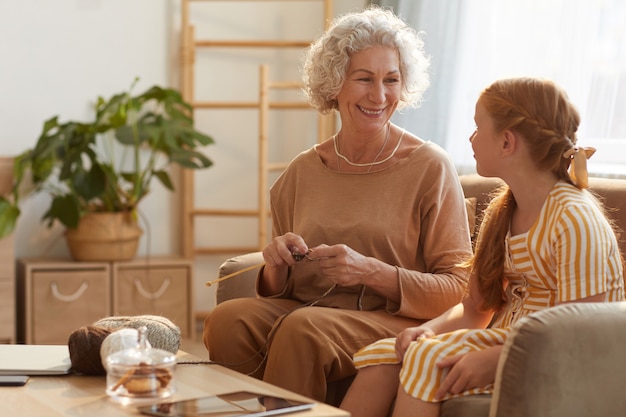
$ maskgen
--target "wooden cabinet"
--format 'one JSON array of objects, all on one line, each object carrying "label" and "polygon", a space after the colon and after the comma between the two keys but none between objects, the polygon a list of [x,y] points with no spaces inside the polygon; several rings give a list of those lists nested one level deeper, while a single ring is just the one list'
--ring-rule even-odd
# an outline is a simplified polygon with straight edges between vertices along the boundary
[{"label": "wooden cabinet", "polygon": [[180,327],[183,338],[193,338],[192,313],[192,267],[189,261],[177,259],[151,259],[124,262],[76,262],[54,259],[27,259],[18,261],[17,288],[18,298],[18,342],[30,344],[66,344],[70,333],[85,325],[91,324],[101,318],[111,316],[151,314],[166,317]]},{"label": "wooden cabinet", "polygon": [[[16,338],[15,327],[15,259],[14,242],[13,237],[10,235],[0,239],[0,343],[15,343]],[[11,192],[12,182],[13,159],[8,157],[0,157],[0,195],[6,196]]]},{"label": "wooden cabinet", "polygon": [[0,239],[0,343],[15,343],[16,336],[15,331],[15,270],[14,245],[12,235],[4,238]]}]

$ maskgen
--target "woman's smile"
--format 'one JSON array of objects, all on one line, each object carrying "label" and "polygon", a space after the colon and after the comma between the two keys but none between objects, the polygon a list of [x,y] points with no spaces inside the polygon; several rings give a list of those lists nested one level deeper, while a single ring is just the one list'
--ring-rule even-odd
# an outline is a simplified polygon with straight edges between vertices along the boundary
[{"label": "woman's smile", "polygon": [[379,115],[383,113],[384,112],[384,108],[382,109],[368,109],[364,107],[356,105],[363,113],[370,115]]}]

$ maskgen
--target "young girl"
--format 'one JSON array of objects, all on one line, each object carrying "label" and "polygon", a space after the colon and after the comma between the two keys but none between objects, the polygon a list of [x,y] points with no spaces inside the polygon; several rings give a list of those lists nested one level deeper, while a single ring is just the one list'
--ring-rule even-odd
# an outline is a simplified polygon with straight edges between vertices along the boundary
[{"label": "young girl", "polygon": [[470,274],[470,287],[463,301],[440,316],[416,327],[407,328],[394,339],[383,339],[360,350],[353,358],[359,372],[341,406],[358,417],[387,416],[395,397],[393,416],[439,416],[441,401],[458,396],[492,392],[500,352],[510,327],[521,318],[538,310],[569,302],[611,302],[624,300],[622,260],[613,228],[596,198],[587,189],[586,160],[592,151],[576,146],[576,132],[581,119],[563,90],[550,81],[531,78],[515,78],[496,81],[481,93],[475,108],[476,131],[470,137],[478,174],[487,177],[500,177],[506,184],[497,193],[486,210],[474,256],[465,264]]}]

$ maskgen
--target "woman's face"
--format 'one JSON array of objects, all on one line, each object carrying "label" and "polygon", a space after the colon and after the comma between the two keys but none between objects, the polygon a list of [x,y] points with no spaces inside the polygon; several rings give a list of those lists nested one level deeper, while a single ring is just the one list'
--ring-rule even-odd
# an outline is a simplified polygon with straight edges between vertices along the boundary
[{"label": "woman's face", "polygon": [[397,107],[401,94],[402,84],[399,55],[395,49],[384,47],[374,47],[352,54],[346,73],[346,78],[337,97],[338,107],[343,125],[359,130],[375,130],[383,128],[390,119]]},{"label": "woman's face", "polygon": [[476,170],[478,174],[487,177],[498,176],[497,163],[499,160],[500,140],[502,135],[497,133],[495,129],[493,119],[487,112],[483,105],[478,101],[475,107],[475,114],[474,118],[476,126],[476,130],[472,134],[469,139],[474,153],[474,157],[476,161]]}]

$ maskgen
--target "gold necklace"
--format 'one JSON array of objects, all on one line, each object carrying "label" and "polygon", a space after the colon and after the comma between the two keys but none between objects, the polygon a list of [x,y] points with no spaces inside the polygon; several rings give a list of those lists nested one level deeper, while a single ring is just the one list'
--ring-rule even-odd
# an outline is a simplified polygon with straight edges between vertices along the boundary
[{"label": "gold necklace", "polygon": [[375,158],[373,162],[367,163],[355,163],[349,160],[349,159],[339,152],[337,145],[337,134],[334,135],[333,138],[334,149],[337,157],[341,158],[351,166],[362,167],[370,167],[384,163],[390,160],[395,154],[399,148],[401,142],[404,135],[404,129],[402,132],[394,149],[390,155],[383,160],[377,161],[378,158],[382,152],[385,147],[390,135],[391,128],[389,128],[389,131],[382,148],[381,149]]}]

